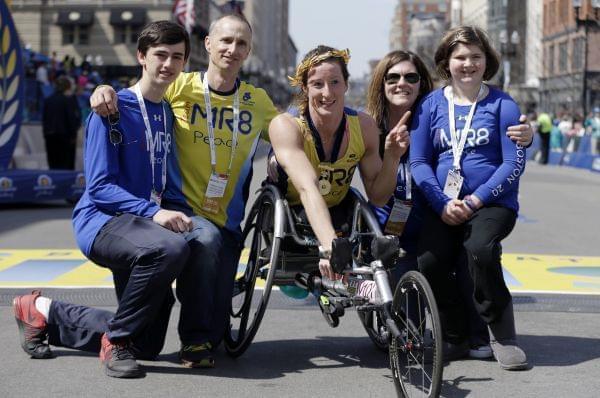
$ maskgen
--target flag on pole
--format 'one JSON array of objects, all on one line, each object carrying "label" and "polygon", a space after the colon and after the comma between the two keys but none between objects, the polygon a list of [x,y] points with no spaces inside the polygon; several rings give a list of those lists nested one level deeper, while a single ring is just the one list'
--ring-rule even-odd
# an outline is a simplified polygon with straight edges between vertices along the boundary
[{"label": "flag on pole", "polygon": [[195,25],[195,19],[194,0],[175,0],[173,7],[173,14],[176,21],[180,24],[184,26],[190,34],[192,29]]}]

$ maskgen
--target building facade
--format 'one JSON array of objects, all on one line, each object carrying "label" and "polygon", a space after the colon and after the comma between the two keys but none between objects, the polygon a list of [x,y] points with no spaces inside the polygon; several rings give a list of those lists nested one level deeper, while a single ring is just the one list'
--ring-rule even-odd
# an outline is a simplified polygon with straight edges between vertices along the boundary
[{"label": "building facade", "polygon": [[389,39],[390,43],[390,50],[409,49],[409,41],[411,34],[411,20],[418,14],[422,19],[427,15],[434,15],[443,14],[444,18],[449,20],[450,16],[448,4],[448,0],[398,0],[391,26]]},{"label": "building facade", "polygon": [[[157,20],[172,20],[173,0],[98,0],[94,1],[74,0],[13,0],[11,10],[23,44],[36,52],[47,55],[56,54],[57,59],[61,60],[66,56],[74,57],[78,63],[87,58],[105,76],[137,76],[136,41],[140,30],[146,23]],[[204,49],[203,41],[209,21],[208,14],[209,1],[195,0],[196,25],[191,38],[190,68],[197,69],[207,66],[207,55]]]},{"label": "building facade", "polygon": [[490,0],[451,0],[450,24],[453,27],[461,25],[465,25],[476,26],[487,31],[488,27],[488,11]]},{"label": "building facade", "polygon": [[245,0],[243,8],[243,12],[253,28],[253,35],[252,50],[249,58],[246,62],[242,73],[244,78],[266,90],[277,105],[284,106],[291,100],[293,90],[289,84],[287,76],[292,74],[296,64],[297,50],[292,39],[289,35],[289,0]]},{"label": "building facade", "polygon": [[577,14],[571,0],[543,0],[543,31],[542,35],[543,51],[543,72],[540,82],[540,104],[542,109],[558,115],[565,112],[582,116],[593,107],[600,106],[600,40],[598,9],[593,9],[591,0],[584,0]]},{"label": "building facade", "polygon": [[390,50],[409,50],[414,52],[419,55],[431,69],[433,66],[433,54],[443,34],[446,30],[448,26],[450,18],[450,9],[448,0],[399,0],[395,10],[390,31]]},{"label": "building facade", "polygon": [[[157,20],[173,20],[173,0],[12,0],[11,9],[23,45],[34,51],[49,56],[54,53],[59,61],[66,56],[74,57],[77,65],[87,58],[95,70],[108,80],[123,77],[134,77],[138,75],[139,69],[136,57],[136,43],[139,32],[146,23]],[[295,65],[297,50],[288,32],[288,0],[251,0],[245,1],[217,0],[194,0],[194,17],[195,25],[191,37],[191,50],[188,70],[204,70],[208,65],[208,55],[203,44],[211,21],[226,13],[241,11],[247,18],[253,28],[252,51],[241,76],[266,89],[276,103],[284,107],[292,96],[286,77]]]}]

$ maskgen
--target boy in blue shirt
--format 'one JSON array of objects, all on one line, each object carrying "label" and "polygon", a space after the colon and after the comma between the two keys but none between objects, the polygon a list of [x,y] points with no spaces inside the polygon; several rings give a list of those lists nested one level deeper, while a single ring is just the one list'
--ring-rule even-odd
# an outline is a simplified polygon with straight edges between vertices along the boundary
[{"label": "boy in blue shirt", "polygon": [[172,142],[173,116],[169,107],[162,99],[167,88],[181,72],[189,55],[190,47],[188,33],[180,26],[167,20],[148,24],[138,38],[137,58],[143,70],[141,80],[134,86],[119,92],[119,113],[107,119],[93,113],[88,119],[86,130],[85,167],[87,187],[72,215],[77,244],[89,259],[112,271],[119,304],[115,313],[48,299],[38,291],[14,299],[13,304],[23,349],[34,358],[47,358],[53,356],[48,344],[98,352],[107,374],[113,377],[139,377],[144,375],[135,358],[152,359],[159,353],[163,345],[171,308],[174,302],[171,285],[186,263],[190,250],[181,233],[191,231],[192,220],[181,212],[161,209],[160,200],[166,181],[166,165]]}]

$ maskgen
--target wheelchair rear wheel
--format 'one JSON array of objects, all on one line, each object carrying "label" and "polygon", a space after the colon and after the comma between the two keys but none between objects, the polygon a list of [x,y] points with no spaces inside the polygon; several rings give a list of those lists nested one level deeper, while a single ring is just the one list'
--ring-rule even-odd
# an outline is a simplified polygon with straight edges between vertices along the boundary
[{"label": "wheelchair rear wheel", "polygon": [[231,311],[231,320],[229,329],[224,338],[226,350],[230,356],[237,357],[243,354],[251,343],[259,327],[269,300],[278,257],[281,238],[274,235],[274,220],[276,201],[274,195],[268,191],[264,191],[257,200],[249,215],[243,231],[242,239],[243,243],[250,239],[250,247],[248,259],[243,269],[239,269],[235,280]]},{"label": "wheelchair rear wheel", "polygon": [[441,389],[443,367],[441,322],[433,293],[425,277],[417,271],[409,271],[401,279],[395,291],[392,307],[392,316],[401,333],[400,337],[391,339],[389,350],[390,362],[396,389],[399,396],[406,397],[438,397]]}]

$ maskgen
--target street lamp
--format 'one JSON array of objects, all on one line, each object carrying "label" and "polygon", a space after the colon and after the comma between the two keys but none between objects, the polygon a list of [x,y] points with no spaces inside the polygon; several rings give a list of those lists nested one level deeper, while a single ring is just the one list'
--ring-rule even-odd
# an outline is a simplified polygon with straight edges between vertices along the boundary
[{"label": "street lamp", "polygon": [[588,102],[587,83],[588,53],[588,45],[589,39],[588,35],[589,27],[598,27],[598,14],[600,7],[600,0],[591,0],[591,5],[594,11],[594,19],[592,20],[588,19],[588,13],[585,14],[585,18],[580,18],[579,13],[583,4],[583,0],[572,0],[573,6],[575,10],[575,19],[577,31],[582,25],[584,28],[584,39],[585,43],[584,48],[584,53],[582,77],[582,102],[583,118],[587,117]]}]

